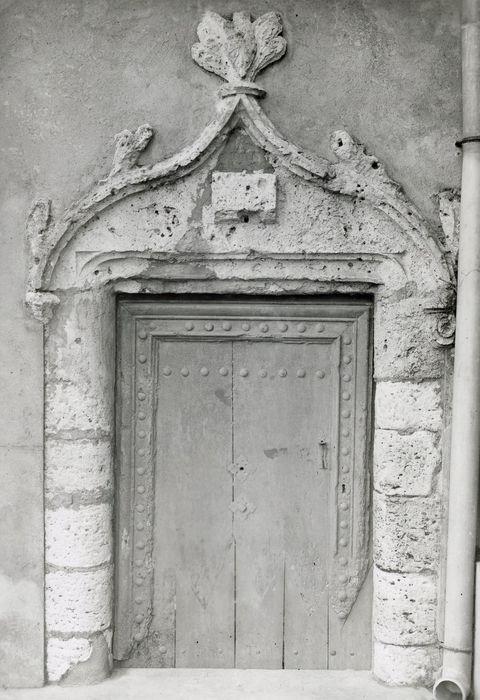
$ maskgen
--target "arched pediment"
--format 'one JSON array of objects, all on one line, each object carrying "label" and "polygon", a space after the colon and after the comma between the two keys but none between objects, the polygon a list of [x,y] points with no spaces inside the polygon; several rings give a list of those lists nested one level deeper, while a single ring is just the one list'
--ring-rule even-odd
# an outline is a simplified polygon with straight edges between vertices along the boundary
[{"label": "arched pediment", "polygon": [[[96,269],[95,260],[124,259],[123,274],[140,275],[159,266],[158,260],[193,259],[208,265],[210,260],[268,258],[300,256],[316,262],[315,275],[341,275],[342,266],[353,271],[352,278],[383,285],[379,261],[389,260],[402,277],[427,295],[447,290],[454,280],[451,256],[397,183],[390,179],[383,165],[344,131],[337,131],[331,136],[332,161],[309,154],[282,137],[258,103],[265,91],[253,81],[260,69],[281,57],[286,49],[280,17],[270,12],[253,22],[245,13],[237,13],[231,22],[209,12],[199,26],[199,41],[192,49],[193,60],[226,80],[219,92],[215,117],[192,144],[165,160],[140,166],[137,162],[154,134],[149,124],[118,134],[111,172],[56,221],[51,219],[49,201],[36,202],[29,217],[28,238],[31,250],[27,296],[31,309],[40,308],[40,316],[49,316],[41,308],[55,305],[54,290],[109,281],[112,276]],[[258,159],[237,159],[234,147],[225,158],[226,148],[238,134],[263,156],[265,167],[258,169]]]}]

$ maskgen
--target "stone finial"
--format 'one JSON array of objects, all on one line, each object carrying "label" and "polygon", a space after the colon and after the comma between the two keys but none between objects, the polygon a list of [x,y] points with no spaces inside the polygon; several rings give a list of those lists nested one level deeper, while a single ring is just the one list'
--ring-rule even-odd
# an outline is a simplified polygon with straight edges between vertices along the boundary
[{"label": "stone finial", "polygon": [[33,203],[27,218],[27,238],[34,264],[38,264],[40,258],[44,252],[46,233],[50,223],[51,215],[51,201],[47,199],[36,199]]},{"label": "stone finial", "polygon": [[116,146],[112,169],[109,175],[111,177],[125,171],[128,171],[136,165],[139,157],[150,141],[153,134],[153,129],[149,124],[144,124],[137,128],[135,132],[126,129],[115,135]]},{"label": "stone finial", "polygon": [[275,12],[268,12],[252,22],[250,14],[246,12],[237,12],[233,14],[232,20],[228,20],[214,12],[207,11],[197,30],[199,41],[192,48],[192,57],[202,68],[223,78],[230,84],[247,84],[254,81],[258,73],[269,64],[281,58],[286,53],[287,41],[280,35],[283,29],[280,15]]}]

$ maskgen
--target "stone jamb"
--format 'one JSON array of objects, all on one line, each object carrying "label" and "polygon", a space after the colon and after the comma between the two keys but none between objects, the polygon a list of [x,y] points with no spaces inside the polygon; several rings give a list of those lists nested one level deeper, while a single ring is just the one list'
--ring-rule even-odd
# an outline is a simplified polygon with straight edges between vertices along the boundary
[{"label": "stone jamb", "polygon": [[[388,278],[383,285],[337,280],[329,283],[303,279],[257,278],[252,266],[240,281],[232,268],[231,279],[202,280],[202,270],[184,280],[131,278],[126,273],[121,280],[93,289],[55,291],[60,301],[46,331],[46,613],[48,674],[51,681],[77,682],[82,664],[88,664],[90,676],[104,677],[111,667],[113,579],[112,563],[113,551],[112,518],[114,467],[114,379],[115,298],[118,293],[136,293],[141,287],[145,293],[301,294],[372,293],[374,298],[374,316],[379,314],[379,306],[389,295]],[[438,553],[440,505],[436,483],[440,466],[441,416],[441,377],[433,376],[410,382],[406,376],[382,376],[380,365],[375,372],[375,426],[374,513],[373,517],[375,598],[374,603],[374,671],[380,679],[396,683],[430,683],[440,660],[436,634]],[[376,326],[374,336],[374,354],[378,354],[387,329]],[[426,543],[422,539],[423,515],[428,512],[432,531]],[[408,603],[410,590],[419,587],[427,592],[413,605]],[[415,520],[415,504],[419,505],[418,524]],[[440,352],[432,345],[431,353]]]}]

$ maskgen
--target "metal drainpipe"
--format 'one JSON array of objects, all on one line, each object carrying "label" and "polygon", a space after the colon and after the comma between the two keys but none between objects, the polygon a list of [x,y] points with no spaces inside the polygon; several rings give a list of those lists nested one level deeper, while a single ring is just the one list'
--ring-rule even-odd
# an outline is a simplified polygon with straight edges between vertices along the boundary
[{"label": "metal drainpipe", "polygon": [[442,675],[435,685],[433,693],[436,700],[467,700],[471,690],[474,600],[474,581],[480,448],[480,0],[462,0],[462,61],[463,151],[458,280],[456,339],[452,409],[452,428],[446,575],[444,649]]}]

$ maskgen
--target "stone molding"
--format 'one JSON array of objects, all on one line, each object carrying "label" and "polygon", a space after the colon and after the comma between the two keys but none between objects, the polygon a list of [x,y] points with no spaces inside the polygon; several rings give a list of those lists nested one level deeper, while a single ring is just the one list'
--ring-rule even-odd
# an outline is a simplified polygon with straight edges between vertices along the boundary
[{"label": "stone molding", "polygon": [[[439,280],[447,284],[456,282],[452,254],[432,232],[414,205],[408,200],[401,187],[388,176],[385,168],[374,155],[367,154],[364,147],[345,131],[335,131],[331,137],[331,148],[338,161],[334,162],[305,152],[280,134],[259,105],[254,82],[240,83],[245,78],[252,82],[261,69],[282,57],[286,49],[286,41],[281,35],[281,18],[275,13],[267,13],[252,23],[246,13],[235,13],[231,23],[210,11],[199,26],[200,42],[191,49],[194,60],[206,70],[216,73],[227,80],[226,89],[216,103],[216,116],[193,143],[167,159],[147,165],[139,165],[138,161],[154,134],[153,128],[146,123],[134,131],[126,130],[116,135],[116,147],[110,173],[78,201],[73,203],[56,222],[51,218],[50,203],[43,200],[34,201],[28,220],[27,237],[29,248],[27,294],[48,291],[53,272],[64,250],[82,227],[108,207],[133,194],[171,183],[193,172],[211,156],[221,148],[234,128],[241,123],[254,143],[271,155],[287,170],[329,192],[364,201],[390,218],[411,242],[432,259]],[[40,303],[38,297],[36,303],[26,303],[39,320],[48,321],[51,313],[38,311]],[[47,298],[47,306],[51,309],[51,299]]]}]

